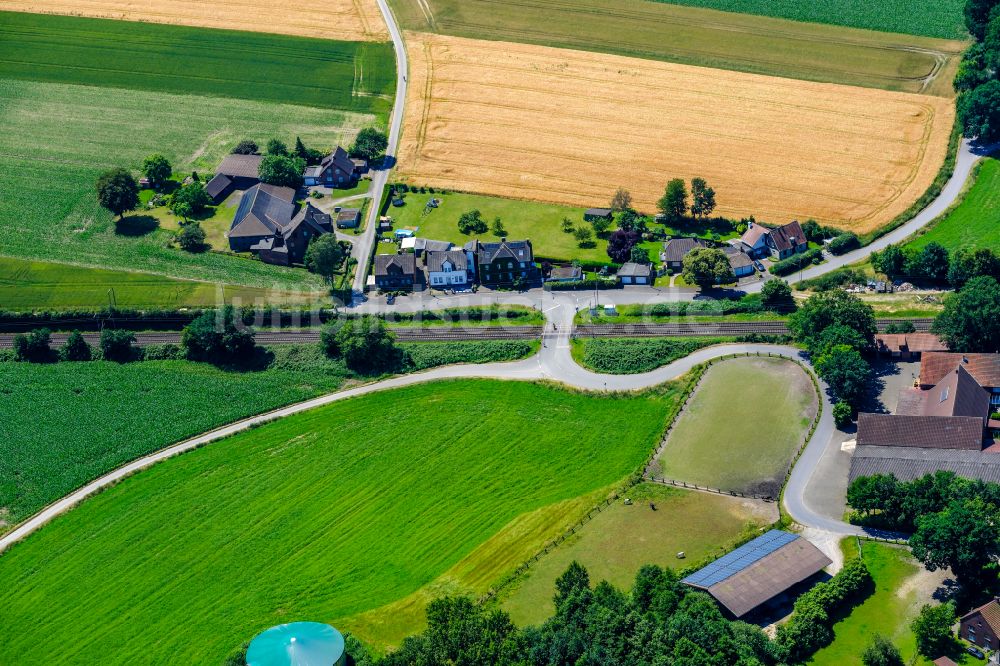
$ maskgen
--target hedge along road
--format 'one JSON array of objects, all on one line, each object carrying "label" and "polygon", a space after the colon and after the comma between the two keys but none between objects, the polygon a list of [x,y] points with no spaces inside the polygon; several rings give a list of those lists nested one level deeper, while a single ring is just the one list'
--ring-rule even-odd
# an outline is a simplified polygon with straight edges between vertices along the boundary
[{"label": "hedge along road", "polygon": [[[459,378],[480,378],[527,381],[550,380],[583,390],[627,391],[648,388],[683,375],[700,363],[729,355],[768,354],[801,360],[802,352],[794,347],[762,344],[727,344],[701,349],[685,357],[651,372],[633,375],[610,375],[593,373],[576,364],[571,355],[571,326],[576,309],[568,301],[562,301],[545,311],[552,328],[543,336],[543,348],[534,356],[519,362],[448,366],[421,373],[395,377],[323,396],[235,422],[181,442],[136,460],[98,478],[50,505],[0,538],[0,554],[16,542],[28,536],[53,518],[68,511],[86,498],[155,463],[273,420],[349,398],[430,381]],[[794,468],[784,492],[785,507],[792,518],[803,525],[843,535],[865,534],[862,529],[822,515],[811,507],[805,497],[809,482],[833,435],[832,407],[826,393],[826,386],[821,384],[822,418]]]}]

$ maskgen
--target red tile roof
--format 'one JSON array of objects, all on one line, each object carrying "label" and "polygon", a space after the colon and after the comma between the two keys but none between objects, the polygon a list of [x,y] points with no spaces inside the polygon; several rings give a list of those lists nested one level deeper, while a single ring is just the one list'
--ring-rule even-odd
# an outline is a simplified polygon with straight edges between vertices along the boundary
[{"label": "red tile roof", "polygon": [[988,389],[1000,386],[1000,354],[990,353],[972,353],[966,354],[951,352],[928,352],[923,354],[921,360],[920,381],[922,385],[933,385],[938,383],[945,375],[954,370],[961,363],[964,367],[981,386]]},{"label": "red tile roof", "polygon": [[913,447],[948,449],[981,450],[983,446],[983,436],[984,420],[980,418],[959,416],[920,416],[860,413],[858,417],[857,445]]},{"label": "red tile roof", "polygon": [[775,247],[779,251],[783,251],[807,244],[807,239],[798,221],[793,221],[789,223],[771,230],[770,236]]},{"label": "red tile roof", "polygon": [[948,351],[947,347],[938,336],[930,333],[901,333],[899,334],[880,334],[876,336],[876,343],[880,351],[885,352],[898,353],[904,350],[911,352],[920,353],[935,351]]},{"label": "red tile roof", "polygon": [[978,614],[982,616],[984,622],[990,627],[994,634],[1000,634],[1000,600],[994,599],[980,607],[973,610],[968,613],[961,618],[963,622],[967,619]]}]

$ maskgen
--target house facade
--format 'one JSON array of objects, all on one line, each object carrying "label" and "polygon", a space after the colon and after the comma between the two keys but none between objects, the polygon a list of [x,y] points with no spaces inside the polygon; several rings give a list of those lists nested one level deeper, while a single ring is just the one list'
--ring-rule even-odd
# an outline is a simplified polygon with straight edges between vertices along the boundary
[{"label": "house facade", "polygon": [[752,221],[740,239],[740,249],[752,259],[758,259],[774,255],[779,260],[785,259],[797,253],[804,252],[808,249],[808,241],[798,221],[793,222],[771,229]]},{"label": "house facade", "polygon": [[468,261],[465,252],[461,250],[449,250],[445,251],[426,251],[425,259],[428,285],[432,288],[466,288],[470,283]]},{"label": "house facade", "polygon": [[323,186],[333,188],[351,187],[366,169],[366,165],[363,160],[353,160],[343,148],[338,146],[334,151],[325,157],[319,164],[306,167],[303,173],[303,178],[305,186]]},{"label": "house facade", "polygon": [[476,242],[476,267],[481,285],[493,287],[512,287],[516,282],[533,283],[538,281],[539,273],[534,261],[532,246],[530,240],[510,241],[504,238],[499,243],[488,243]]},{"label": "house facade", "polygon": [[383,291],[411,291],[418,287],[416,276],[416,266],[414,254],[406,253],[387,255],[376,255],[374,262],[374,281],[377,288]]},{"label": "house facade", "polygon": [[967,640],[971,643],[987,650],[996,650],[1000,649],[998,638],[1000,634],[1000,600],[995,599],[963,616],[960,620],[960,638]]}]

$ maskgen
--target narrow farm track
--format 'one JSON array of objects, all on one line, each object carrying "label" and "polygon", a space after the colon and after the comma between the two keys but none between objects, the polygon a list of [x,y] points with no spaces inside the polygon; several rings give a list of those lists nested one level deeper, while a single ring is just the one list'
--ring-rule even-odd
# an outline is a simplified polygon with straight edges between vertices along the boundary
[{"label": "narrow farm track", "polygon": [[[400,376],[332,393],[235,422],[183,441],[136,460],[98,478],[50,505],[0,538],[0,553],[92,495],[143,469],[180,454],[271,421],[342,400],[425,382],[461,378],[480,378],[527,381],[550,380],[578,389],[596,391],[628,391],[645,389],[682,376],[695,366],[708,360],[734,355],[769,355],[801,360],[802,351],[792,346],[760,344],[726,344],[700,349],[685,357],[650,372],[632,375],[610,375],[591,372],[577,365],[571,353],[572,322],[577,310],[565,300],[545,311],[552,329],[547,326],[541,350],[532,357],[518,362],[447,366],[420,373]],[[863,534],[863,530],[814,509],[806,499],[808,484],[834,433],[832,406],[826,394],[826,387],[821,383],[822,418],[795,466],[784,492],[783,500],[790,516],[802,525],[844,535]]]}]

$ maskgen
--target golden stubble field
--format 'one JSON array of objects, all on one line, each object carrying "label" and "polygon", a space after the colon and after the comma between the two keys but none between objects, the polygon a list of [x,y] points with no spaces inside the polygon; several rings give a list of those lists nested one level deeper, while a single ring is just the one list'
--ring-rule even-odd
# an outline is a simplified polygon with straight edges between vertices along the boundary
[{"label": "golden stubble field", "polygon": [[388,33],[375,0],[301,0],[293,5],[271,0],[0,0],[0,10],[59,14],[262,32],[351,41],[387,41]]},{"label": "golden stubble field", "polygon": [[945,157],[954,118],[952,99],[801,81],[554,48],[408,32],[410,83],[399,167],[404,178],[414,183],[502,196],[589,206],[606,205],[617,186],[630,188],[638,207],[651,213],[669,178],[704,176],[717,192],[718,214],[736,218],[752,214],[771,223],[810,218],[859,232],[874,230],[908,208],[932,183]]}]

